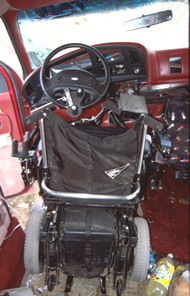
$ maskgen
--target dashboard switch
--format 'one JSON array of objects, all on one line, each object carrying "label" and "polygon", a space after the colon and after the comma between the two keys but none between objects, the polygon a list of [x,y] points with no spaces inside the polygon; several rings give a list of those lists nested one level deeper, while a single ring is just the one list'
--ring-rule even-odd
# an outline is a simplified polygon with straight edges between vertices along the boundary
[{"label": "dashboard switch", "polygon": [[178,131],[182,130],[184,127],[182,124],[177,130]]},{"label": "dashboard switch", "polygon": [[181,140],[181,139],[178,135],[176,138],[179,143]]},{"label": "dashboard switch", "polygon": [[174,121],[175,121],[175,113],[173,111],[171,115],[171,120]]},{"label": "dashboard switch", "polygon": [[173,123],[171,124],[170,125],[167,129],[170,129],[174,127],[174,124]]},{"label": "dashboard switch", "polygon": [[186,117],[183,111],[182,114],[181,114],[184,121],[186,118]]},{"label": "dashboard switch", "polygon": [[82,88],[78,88],[77,90],[77,94],[80,98],[83,94],[83,89]]},{"label": "dashboard switch", "polygon": [[134,69],[134,73],[137,74],[141,73],[140,72],[140,68],[139,67],[135,67]]},{"label": "dashboard switch", "polygon": [[161,152],[163,153],[164,157],[167,156],[167,157],[170,156],[172,148],[172,143],[168,136],[166,135],[168,134],[162,134],[158,132],[156,132],[156,137],[158,142],[158,146]]}]

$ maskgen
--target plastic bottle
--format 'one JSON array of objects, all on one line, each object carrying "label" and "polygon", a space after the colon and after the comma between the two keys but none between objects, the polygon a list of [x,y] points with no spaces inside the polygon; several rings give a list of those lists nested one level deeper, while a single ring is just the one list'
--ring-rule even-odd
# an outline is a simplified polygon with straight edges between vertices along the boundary
[{"label": "plastic bottle", "polygon": [[168,254],[166,258],[163,258],[158,261],[155,268],[152,273],[146,289],[146,296],[167,296],[171,281],[172,278],[174,273],[174,269],[173,256],[172,254]]},{"label": "plastic bottle", "polygon": [[156,263],[153,255],[151,251],[150,253],[149,259],[149,263],[148,272],[147,279],[150,279],[151,277],[151,275],[156,266]]}]

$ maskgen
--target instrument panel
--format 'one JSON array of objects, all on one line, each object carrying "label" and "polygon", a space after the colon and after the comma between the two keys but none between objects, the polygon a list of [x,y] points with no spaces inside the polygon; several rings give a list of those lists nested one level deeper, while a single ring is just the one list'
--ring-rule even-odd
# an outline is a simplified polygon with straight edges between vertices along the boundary
[{"label": "instrument panel", "polygon": [[[95,47],[103,54],[109,65],[111,76],[111,82],[118,82],[130,80],[147,80],[147,73],[146,64],[144,56],[142,52],[137,46],[119,45],[105,45]],[[52,76],[64,69],[83,69],[88,71],[99,81],[103,80],[104,76],[104,71],[102,63],[100,61],[94,54],[90,53],[89,54],[83,50],[78,50],[60,57],[55,60],[51,61],[49,68],[49,72]],[[48,102],[42,91],[40,83],[40,67],[31,74],[25,81],[22,88],[22,93],[24,97],[32,109],[33,108],[38,107]]]},{"label": "instrument panel", "polygon": [[189,168],[189,154],[190,156],[189,147],[189,140],[190,136],[189,127],[189,102],[185,101],[173,100],[168,100],[166,111],[166,118],[168,126],[167,129],[167,134],[169,138],[172,143],[172,152],[169,159],[166,160],[166,163],[174,164],[177,166],[185,168]]}]

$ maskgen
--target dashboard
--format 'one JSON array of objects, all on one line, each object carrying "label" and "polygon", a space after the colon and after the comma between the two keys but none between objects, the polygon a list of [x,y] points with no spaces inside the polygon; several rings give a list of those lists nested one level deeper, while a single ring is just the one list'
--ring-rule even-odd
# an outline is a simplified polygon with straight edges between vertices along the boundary
[{"label": "dashboard", "polygon": [[[149,91],[149,90],[141,92],[140,88],[134,87],[133,94],[141,94],[145,96],[149,114],[158,120],[163,122],[165,128],[164,133],[157,132],[155,136],[157,144],[161,153],[157,152],[156,159],[157,163],[168,165],[176,168],[176,178],[188,181],[189,177],[189,140],[190,136],[189,129],[189,95],[186,87],[186,92],[178,87],[173,91],[168,89],[162,90]],[[134,45],[114,44],[116,45],[104,45],[96,47],[104,56],[109,66],[111,76],[110,85],[115,85],[116,92],[129,92],[129,89],[124,89],[123,85],[132,85],[139,86],[148,85],[151,80],[156,82],[155,76],[156,70],[160,81],[173,81],[181,79],[179,73],[175,73],[175,69],[169,68],[169,57],[173,54],[168,55],[167,62],[161,69],[162,61],[162,56],[164,60],[165,58],[160,51],[157,55],[150,54],[148,57],[141,48]],[[80,69],[88,71],[100,82],[104,80],[105,75],[102,63],[94,53],[85,51],[83,48],[58,57],[49,63],[47,76],[52,77],[64,69]],[[40,68],[38,68],[27,78],[22,87],[22,94],[32,109],[40,107],[49,102],[42,90],[40,82]],[[124,123],[132,118],[135,119],[129,112],[123,112],[120,116]],[[154,62],[155,74],[150,66],[151,58]],[[67,120],[65,109],[60,116],[64,115],[65,120]],[[180,75],[184,75],[182,63]],[[169,69],[169,74],[166,73],[165,68]],[[158,70],[160,66],[160,73]]]},{"label": "dashboard", "polygon": [[[143,52],[137,46],[121,45],[105,45],[103,46],[98,46],[96,47],[104,56],[109,65],[111,76],[111,82],[118,82],[130,80],[146,81],[147,77],[146,61]],[[88,53],[83,50],[77,50],[66,55],[59,57],[55,60],[51,61],[49,65],[49,75],[52,76],[64,69],[83,69],[88,71],[99,81],[103,80],[104,76],[104,69],[101,62],[94,54],[90,52]],[[26,80],[22,88],[22,93],[24,97],[32,109],[33,108],[38,107],[48,102],[46,98],[43,93],[40,83],[40,68],[39,68],[31,74]]]}]

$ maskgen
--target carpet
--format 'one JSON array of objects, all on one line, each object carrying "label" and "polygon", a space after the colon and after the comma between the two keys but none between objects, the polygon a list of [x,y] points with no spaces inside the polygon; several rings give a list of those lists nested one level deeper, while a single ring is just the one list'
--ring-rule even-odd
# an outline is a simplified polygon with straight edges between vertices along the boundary
[{"label": "carpet", "polygon": [[174,172],[171,168],[167,167],[165,169],[164,178],[171,189],[174,193],[169,192],[162,180],[162,189],[151,189],[151,185],[149,181],[147,193],[147,198],[145,201],[141,202],[141,206],[143,213],[144,218],[146,218],[149,224],[152,249],[166,256],[168,253],[172,253],[175,259],[184,262],[190,262],[189,237],[189,198],[188,200],[189,192],[189,184],[185,183],[181,180],[174,179]]},{"label": "carpet", "polygon": [[[156,189],[152,190],[151,188],[151,184],[149,184],[147,192],[147,199],[140,204],[143,212],[143,215],[147,220],[149,224],[151,243],[153,250],[164,255],[171,253],[175,256],[173,258],[186,263],[190,261],[189,246],[189,206],[187,197],[189,194],[189,185],[180,180],[176,180],[174,177],[174,171],[167,167],[165,170],[164,178],[174,193],[172,194],[168,191],[163,181],[162,184],[163,190]],[[7,288],[12,288],[19,287],[25,272],[23,258],[23,250],[25,234],[20,226],[7,240],[5,240],[1,246],[0,253],[0,291]],[[8,236],[18,223],[18,220],[14,217],[12,217],[8,232]],[[187,200],[187,204],[183,202]]]}]

